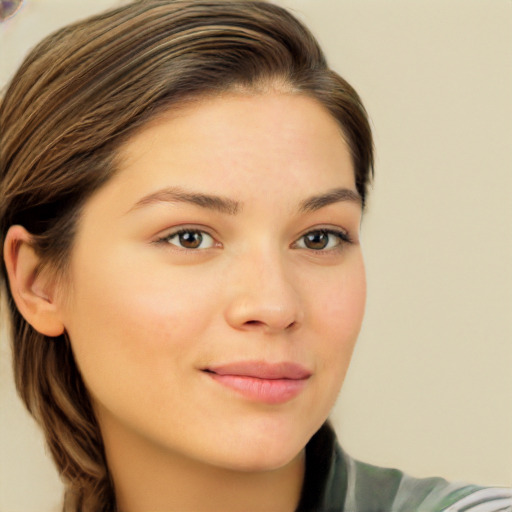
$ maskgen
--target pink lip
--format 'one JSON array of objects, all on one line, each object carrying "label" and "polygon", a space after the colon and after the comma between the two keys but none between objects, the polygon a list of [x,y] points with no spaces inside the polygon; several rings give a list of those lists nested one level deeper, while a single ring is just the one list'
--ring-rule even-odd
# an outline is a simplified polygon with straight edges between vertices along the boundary
[{"label": "pink lip", "polygon": [[311,372],[296,363],[284,362],[275,364],[247,361],[209,367],[203,370],[208,376],[217,382],[237,392],[250,400],[270,404],[278,404],[287,402],[297,396],[304,388]]}]

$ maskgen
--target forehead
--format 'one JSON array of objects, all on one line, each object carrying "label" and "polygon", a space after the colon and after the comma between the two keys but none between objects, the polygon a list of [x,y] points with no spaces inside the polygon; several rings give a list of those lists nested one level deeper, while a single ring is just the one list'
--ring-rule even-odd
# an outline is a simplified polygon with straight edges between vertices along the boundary
[{"label": "forehead", "polygon": [[231,197],[242,200],[268,195],[289,197],[309,195],[336,187],[354,188],[354,173],[350,154],[339,124],[319,102],[309,97],[297,94],[274,93],[262,95],[234,94],[201,100],[167,112],[145,126],[121,147],[118,157],[118,171],[111,184],[118,193],[125,193],[128,207],[142,197],[162,187],[177,186]]}]

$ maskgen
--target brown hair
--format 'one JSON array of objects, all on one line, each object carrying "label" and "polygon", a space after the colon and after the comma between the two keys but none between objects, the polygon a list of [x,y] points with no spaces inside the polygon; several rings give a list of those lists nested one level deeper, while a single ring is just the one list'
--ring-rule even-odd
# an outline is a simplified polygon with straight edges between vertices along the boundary
[{"label": "brown hair", "polygon": [[[357,188],[364,201],[373,166],[372,135],[364,108],[354,88],[328,67],[323,54],[312,34],[292,15],[280,7],[265,2],[248,0],[141,0],[63,28],[41,42],[24,61],[8,87],[0,111],[0,240],[2,247],[10,225],[21,224],[34,236],[34,248],[45,264],[64,275],[82,205],[115,171],[115,150],[140,126],[161,112],[189,100],[232,91],[260,92],[272,89],[307,95],[318,100],[338,120],[352,153]],[[27,407],[43,429],[51,453],[66,485],[65,511],[111,511],[116,510],[114,490],[109,475],[100,434],[87,393],[74,360],[67,335],[52,340],[34,330],[18,312],[7,284],[6,269],[2,262],[0,278],[5,289],[12,330],[13,362],[17,389]]]}]

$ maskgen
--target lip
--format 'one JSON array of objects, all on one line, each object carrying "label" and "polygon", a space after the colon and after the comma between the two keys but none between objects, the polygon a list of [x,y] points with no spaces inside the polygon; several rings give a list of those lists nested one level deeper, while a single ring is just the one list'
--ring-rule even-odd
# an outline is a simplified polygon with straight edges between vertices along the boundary
[{"label": "lip", "polygon": [[224,386],[233,390],[244,397],[252,401],[269,404],[280,404],[290,401],[302,392],[312,374],[309,370],[299,364],[291,362],[271,363],[256,361],[243,361],[204,368],[203,372],[211,379]]}]

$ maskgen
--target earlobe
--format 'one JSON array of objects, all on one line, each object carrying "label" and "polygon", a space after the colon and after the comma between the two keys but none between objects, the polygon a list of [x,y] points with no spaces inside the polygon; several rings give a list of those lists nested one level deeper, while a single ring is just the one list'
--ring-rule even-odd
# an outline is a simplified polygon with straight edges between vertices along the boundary
[{"label": "earlobe", "polygon": [[54,287],[46,274],[39,272],[41,262],[33,247],[32,237],[23,226],[15,225],[9,229],[5,240],[3,254],[8,276],[11,293],[19,311],[25,319],[35,330],[47,336],[55,337],[64,333],[64,326],[60,318],[58,307],[54,301]]}]

